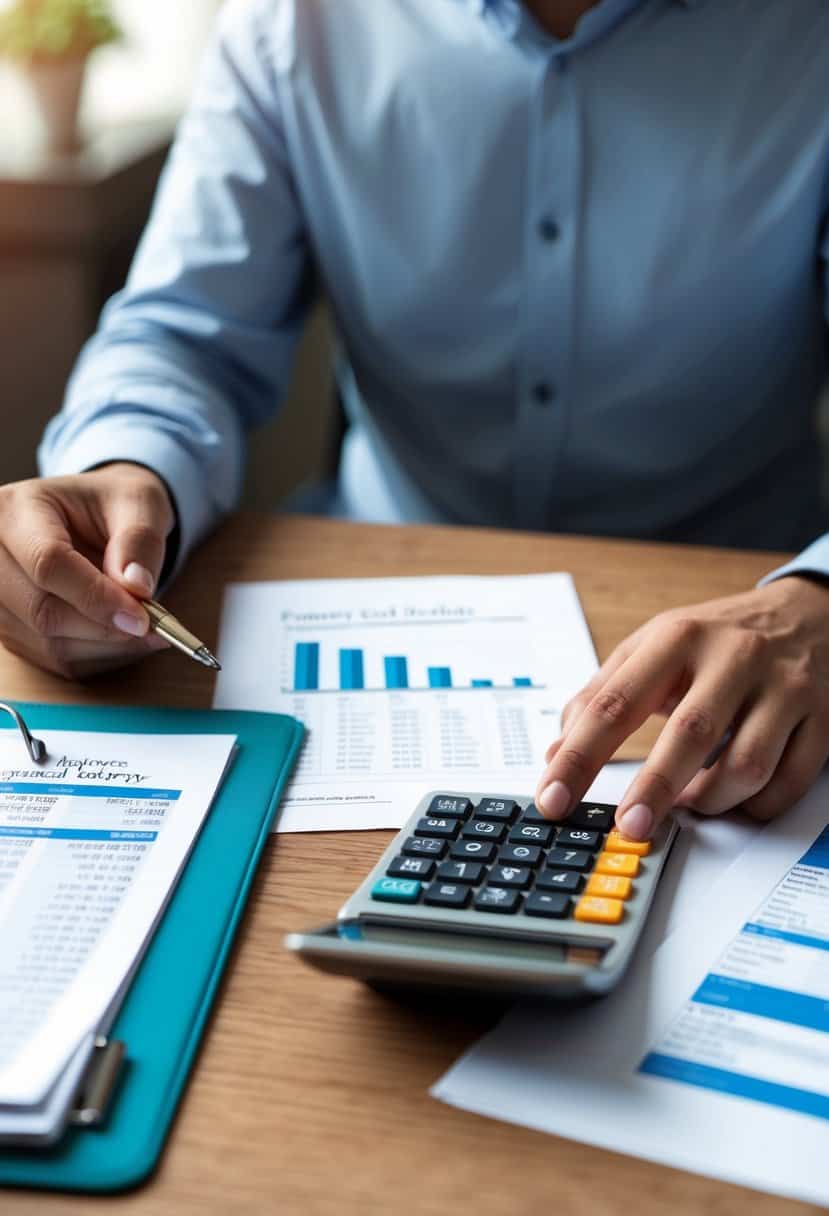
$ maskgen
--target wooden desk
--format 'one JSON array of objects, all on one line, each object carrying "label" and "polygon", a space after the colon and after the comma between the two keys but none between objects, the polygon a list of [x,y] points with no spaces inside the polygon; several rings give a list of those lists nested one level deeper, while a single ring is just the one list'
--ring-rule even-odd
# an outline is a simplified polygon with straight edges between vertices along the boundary
[{"label": "wooden desk", "polygon": [[[114,1212],[142,1216],[239,1216],[272,1212],[293,1216],[475,1213],[479,1216],[537,1216],[542,1213],[656,1216],[706,1213],[781,1216],[810,1209],[794,1203],[458,1112],[428,1098],[428,1087],[487,1025],[485,1015],[405,1007],[353,983],[317,975],[286,954],[281,944],[284,933],[328,918],[364,875],[368,857],[380,856],[389,832],[275,837],[266,853],[233,961],[158,1173],[146,1187],[121,1198],[97,1200],[17,1192],[0,1195],[3,1216],[45,1213],[75,1216]],[[572,571],[601,657],[642,621],[662,609],[748,588],[779,559],[766,555],[453,529],[370,527],[316,520],[245,515],[235,519],[201,549],[168,601],[208,644],[215,640],[223,582],[283,577]],[[141,668],[79,689],[47,676],[0,652],[0,688],[6,697],[105,704],[131,702],[208,706],[212,677],[170,653],[155,657]]]}]

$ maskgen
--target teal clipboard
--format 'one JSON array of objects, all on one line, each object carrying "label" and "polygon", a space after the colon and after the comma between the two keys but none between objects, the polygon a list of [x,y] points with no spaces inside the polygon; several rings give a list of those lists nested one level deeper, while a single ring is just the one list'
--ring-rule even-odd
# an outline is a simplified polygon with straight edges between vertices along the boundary
[{"label": "teal clipboard", "polygon": [[71,1128],[53,1149],[0,1152],[0,1185],[100,1192],[128,1189],[144,1180],[157,1163],[198,1048],[247,899],[256,868],[303,737],[303,725],[288,716],[250,712],[36,705],[14,702],[33,732],[55,730],[145,733],[236,734],[240,746],[112,1028],[111,1036],[126,1042],[126,1063],[104,1125],[93,1129]]}]

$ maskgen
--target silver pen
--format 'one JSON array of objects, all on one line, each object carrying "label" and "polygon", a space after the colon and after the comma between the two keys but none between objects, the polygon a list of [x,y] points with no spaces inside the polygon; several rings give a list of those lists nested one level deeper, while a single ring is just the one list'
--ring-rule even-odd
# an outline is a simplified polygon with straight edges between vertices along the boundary
[{"label": "silver pen", "polygon": [[194,660],[213,670],[221,670],[221,665],[212,653],[197,637],[184,627],[176,617],[156,601],[149,599],[141,602],[150,619],[150,628],[154,632]]}]

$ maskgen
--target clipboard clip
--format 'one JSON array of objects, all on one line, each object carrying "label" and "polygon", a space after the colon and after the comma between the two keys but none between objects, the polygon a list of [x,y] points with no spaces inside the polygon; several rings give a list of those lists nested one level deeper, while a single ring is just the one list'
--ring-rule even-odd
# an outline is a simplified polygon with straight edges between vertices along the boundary
[{"label": "clipboard clip", "polygon": [[68,1121],[74,1126],[90,1128],[99,1126],[104,1122],[121,1070],[126,1048],[124,1041],[98,1036],[82,1083]]},{"label": "clipboard clip", "polygon": [[40,764],[46,760],[47,754],[45,743],[41,740],[32,735],[21,714],[14,707],[7,703],[0,701],[0,709],[10,714],[14,720],[21,734],[29,755],[33,763]]}]

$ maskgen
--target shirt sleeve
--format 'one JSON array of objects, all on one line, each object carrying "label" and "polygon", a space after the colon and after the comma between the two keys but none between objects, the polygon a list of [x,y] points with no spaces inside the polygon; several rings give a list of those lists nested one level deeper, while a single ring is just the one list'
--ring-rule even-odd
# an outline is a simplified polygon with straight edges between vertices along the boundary
[{"label": "shirt sleeve", "polygon": [[[812,574],[829,579],[829,532],[815,540],[793,559],[765,576],[758,585],[762,586],[783,576],[799,574]],[[824,315],[827,326],[829,328],[829,206],[824,215],[823,236],[819,260],[821,279],[823,285]]]},{"label": "shirt sleeve", "polygon": [[38,455],[42,475],[76,473],[112,460],[137,460],[164,478],[176,503],[180,533],[179,560],[237,502],[243,473],[246,430],[271,415],[285,389],[298,337],[313,294],[308,246],[292,178],[281,119],[274,63],[275,38],[291,38],[290,22],[274,19],[288,2],[233,0],[224,8],[159,185],[151,216],[125,287],[105,308],[96,335],[86,344],[70,380],[62,410],[48,425]]}]

